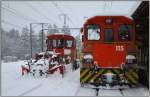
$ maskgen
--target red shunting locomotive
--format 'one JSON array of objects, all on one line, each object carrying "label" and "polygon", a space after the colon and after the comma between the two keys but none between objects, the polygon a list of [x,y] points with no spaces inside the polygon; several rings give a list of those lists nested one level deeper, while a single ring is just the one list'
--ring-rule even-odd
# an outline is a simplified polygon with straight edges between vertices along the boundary
[{"label": "red shunting locomotive", "polygon": [[47,54],[49,52],[53,52],[58,53],[59,60],[63,59],[65,62],[65,64],[69,64],[71,65],[71,69],[73,69],[73,65],[75,64],[77,57],[76,42],[74,37],[70,35],[60,34],[51,34],[53,35],[48,35],[47,38],[47,42],[46,40],[47,46],[47,51],[46,49]]},{"label": "red shunting locomotive", "polygon": [[89,18],[85,23],[81,31],[82,33],[82,51],[83,55],[82,60],[82,66],[80,69],[80,81],[81,85],[90,84],[92,84],[98,86],[103,85],[101,86],[106,86],[107,84],[111,86],[118,85],[122,85],[126,84],[131,86],[132,85],[137,85],[138,83],[138,76],[137,71],[138,73],[137,64],[137,49],[135,43],[135,24],[133,20],[127,17],[123,16],[94,16],[96,17]]}]

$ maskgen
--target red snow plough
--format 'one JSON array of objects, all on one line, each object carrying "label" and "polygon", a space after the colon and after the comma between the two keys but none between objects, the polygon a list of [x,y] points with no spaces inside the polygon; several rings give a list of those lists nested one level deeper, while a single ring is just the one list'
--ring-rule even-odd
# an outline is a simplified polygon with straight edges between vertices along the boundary
[{"label": "red snow plough", "polygon": [[75,70],[80,66],[77,63],[77,56],[76,43],[75,38],[69,35],[61,34],[52,34],[47,36],[46,45],[47,43],[47,48],[46,52],[43,52],[35,54],[35,60],[27,63],[26,66],[22,66],[22,75],[26,74],[24,73],[30,73],[34,75],[32,76],[40,75],[40,76],[49,74],[53,74],[55,71],[59,70],[60,72],[60,74],[64,75],[64,69],[65,71],[66,72],[71,70]]},{"label": "red snow plough", "polygon": [[31,60],[27,62],[27,64],[21,66],[21,69],[22,75],[28,74],[32,74],[34,76],[43,76],[43,75],[47,76],[47,74],[52,74],[58,70],[60,71],[60,75],[61,73],[63,78],[64,74],[64,62],[60,62],[60,60],[58,63],[59,57],[59,53],[49,52],[44,52],[40,53],[38,55],[38,52],[35,56],[35,60]]}]

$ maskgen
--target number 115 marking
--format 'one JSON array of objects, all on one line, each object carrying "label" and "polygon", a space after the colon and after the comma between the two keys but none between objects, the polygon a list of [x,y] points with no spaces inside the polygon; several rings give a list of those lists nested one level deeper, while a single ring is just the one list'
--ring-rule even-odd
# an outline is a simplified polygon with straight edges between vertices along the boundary
[{"label": "number 115 marking", "polygon": [[124,46],[120,45],[121,46],[116,46],[116,51],[124,51]]}]

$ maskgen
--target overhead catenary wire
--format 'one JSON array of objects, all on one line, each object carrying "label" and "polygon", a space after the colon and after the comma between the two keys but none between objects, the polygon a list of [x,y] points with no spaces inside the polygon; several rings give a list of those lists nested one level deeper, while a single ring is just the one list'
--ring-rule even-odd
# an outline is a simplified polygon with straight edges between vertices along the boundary
[{"label": "overhead catenary wire", "polygon": [[31,9],[39,15],[51,22],[56,23],[55,21],[49,18],[44,14],[41,12],[36,8],[29,3],[26,3]]},{"label": "overhead catenary wire", "polygon": [[15,15],[21,19],[25,20],[26,21],[30,21],[37,22],[37,20],[35,20],[28,16],[28,17],[24,15],[16,10],[10,7],[8,7],[4,5],[3,4],[2,9],[3,9],[9,12],[14,15]]},{"label": "overhead catenary wire", "polygon": [[75,25],[70,17],[65,13],[63,11],[58,5],[56,2],[52,1],[52,3],[57,9],[61,14],[66,14],[68,18],[73,25]]}]

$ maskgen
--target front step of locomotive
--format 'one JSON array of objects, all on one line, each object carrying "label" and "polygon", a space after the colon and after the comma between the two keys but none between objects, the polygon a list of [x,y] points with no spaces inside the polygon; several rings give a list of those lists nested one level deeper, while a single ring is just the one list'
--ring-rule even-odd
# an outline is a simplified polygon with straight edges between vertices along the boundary
[{"label": "front step of locomotive", "polygon": [[120,86],[128,85],[131,86],[137,86],[138,84],[138,77],[137,73],[133,70],[127,71],[125,71],[120,68],[99,68],[96,70],[93,68],[85,68],[81,67],[80,70],[80,80],[81,86],[85,85],[89,85],[89,84],[97,87],[102,86],[107,86],[105,87],[109,86],[111,87],[119,85]]}]

